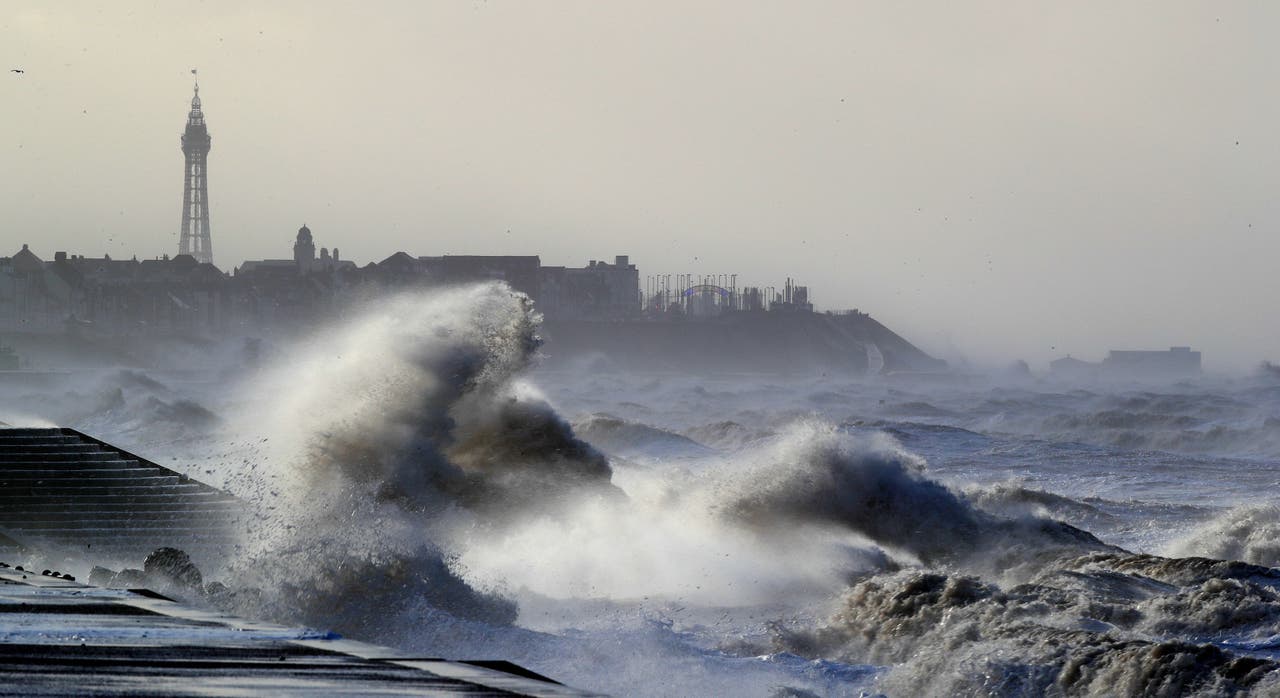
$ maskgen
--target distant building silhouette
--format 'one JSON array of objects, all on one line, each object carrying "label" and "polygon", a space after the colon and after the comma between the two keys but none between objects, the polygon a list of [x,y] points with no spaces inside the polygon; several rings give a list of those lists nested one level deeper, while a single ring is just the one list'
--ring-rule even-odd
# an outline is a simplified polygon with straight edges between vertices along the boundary
[{"label": "distant building silhouette", "polygon": [[[717,277],[682,275],[679,284],[670,288],[650,282],[651,297],[664,300],[645,307],[638,268],[627,255],[616,255],[612,261],[592,260],[582,267],[544,266],[537,255],[459,255],[417,256],[401,251],[363,266],[341,258],[337,248],[324,247],[305,223],[292,237],[292,257],[245,261],[229,275],[189,253],[146,260],[93,257],[57,251],[52,262],[44,261],[25,245],[10,257],[0,257],[0,330],[39,333],[70,331],[80,335],[128,337],[175,335],[217,339],[237,332],[276,337],[346,319],[349,312],[389,294],[483,282],[501,282],[529,299],[548,323],[569,324],[698,319],[710,321],[738,313],[814,315],[807,288],[788,281],[781,294],[770,287],[737,289],[731,275],[719,275],[720,285],[707,283]],[[854,312],[841,322],[861,321],[862,315]]]},{"label": "distant building silhouette", "polygon": [[293,247],[295,263],[300,271],[304,271],[309,270],[314,263],[316,256],[316,252],[314,243],[310,229],[304,224],[299,230]]},{"label": "distant building silhouette", "polygon": [[211,147],[211,141],[202,111],[198,82],[196,82],[185,131],[180,140],[185,159],[182,221],[180,234],[179,255],[191,255],[197,262],[212,264],[212,256],[207,183],[207,156]]},{"label": "distant building silhouette", "polygon": [[214,335],[227,329],[229,306],[225,275],[211,265],[199,263],[190,254],[152,260],[93,258],[58,251],[51,262],[42,261],[26,245],[11,257],[0,257],[0,331],[46,332],[87,331],[135,336],[147,334]]},{"label": "distant building silhouette", "polygon": [[1192,376],[1201,373],[1202,352],[1192,350],[1186,346],[1175,346],[1166,351],[1153,351],[1111,350],[1102,363],[1102,367],[1109,371],[1141,376],[1162,377]]},{"label": "distant building silhouette", "polygon": [[600,260],[590,260],[586,267],[543,266],[541,270],[538,301],[540,309],[548,319],[612,320],[631,318],[639,315],[641,310],[639,299],[639,272],[627,255],[616,255],[613,264]]},{"label": "distant building silhouette", "polygon": [[1202,353],[1185,346],[1175,346],[1166,351],[1134,350],[1111,350],[1106,358],[1100,362],[1082,361],[1068,356],[1050,362],[1051,370],[1055,375],[1074,378],[1093,378],[1168,379],[1194,376],[1201,373]]},{"label": "distant building silhouette", "polygon": [[305,223],[297,232],[293,246],[293,259],[270,259],[245,261],[235,271],[236,277],[243,276],[256,280],[269,277],[290,278],[315,272],[326,272],[341,269],[352,270],[356,267],[352,262],[340,260],[337,247],[331,256],[327,248],[322,248],[318,259],[312,231]]},{"label": "distant building silhouette", "polygon": [[1100,364],[1081,360],[1069,356],[1050,361],[1050,368],[1053,373],[1058,376],[1074,378],[1088,378],[1095,377],[1099,369]]}]

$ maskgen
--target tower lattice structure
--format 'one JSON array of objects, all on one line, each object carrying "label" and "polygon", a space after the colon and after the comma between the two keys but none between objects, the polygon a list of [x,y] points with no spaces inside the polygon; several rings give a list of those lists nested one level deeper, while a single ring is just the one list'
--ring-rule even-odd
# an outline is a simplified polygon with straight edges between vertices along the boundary
[{"label": "tower lattice structure", "polygon": [[179,249],[179,253],[193,256],[199,262],[212,264],[212,256],[207,187],[207,157],[211,147],[211,140],[203,115],[197,80],[185,130],[181,138],[181,146],[185,157],[183,207]]}]

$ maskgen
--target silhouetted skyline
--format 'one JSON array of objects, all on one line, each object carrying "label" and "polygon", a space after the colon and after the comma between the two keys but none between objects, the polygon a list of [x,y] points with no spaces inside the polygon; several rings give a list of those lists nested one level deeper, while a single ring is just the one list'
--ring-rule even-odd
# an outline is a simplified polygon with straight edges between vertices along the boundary
[{"label": "silhouetted skyline", "polygon": [[1280,53],[1267,34],[1280,13],[1273,5],[966,4],[900,7],[822,3],[591,4],[384,3],[368,8],[342,4],[211,5],[20,3],[0,11],[5,77],[0,83],[0,196],[7,250],[38,239],[42,250],[148,257],[176,250],[179,152],[175,145],[190,98],[190,70],[197,67],[217,153],[209,178],[218,259],[235,262],[275,255],[303,219],[355,260],[379,259],[399,248],[426,254],[538,254],[550,265],[623,252],[646,269],[802,278],[819,289],[823,308],[859,307],[891,322],[940,357],[1042,362],[1064,354],[1096,356],[1105,348],[1194,345],[1205,350],[1206,369],[1251,367],[1280,344],[1280,329],[1265,320],[1276,289],[1270,264],[1280,250],[1271,173],[1280,143],[1273,128],[1280,102],[1266,86]]}]

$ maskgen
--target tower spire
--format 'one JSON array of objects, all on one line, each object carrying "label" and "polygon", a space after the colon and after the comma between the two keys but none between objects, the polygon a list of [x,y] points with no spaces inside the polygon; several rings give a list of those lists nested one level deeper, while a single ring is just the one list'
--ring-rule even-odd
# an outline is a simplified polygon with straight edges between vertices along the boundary
[{"label": "tower spire", "polygon": [[191,255],[199,262],[212,264],[211,238],[210,234],[207,187],[207,155],[211,147],[211,140],[204,119],[200,97],[197,71],[193,68],[191,73],[195,76],[194,91],[185,131],[181,139],[181,144],[185,159],[183,207],[179,254]]}]

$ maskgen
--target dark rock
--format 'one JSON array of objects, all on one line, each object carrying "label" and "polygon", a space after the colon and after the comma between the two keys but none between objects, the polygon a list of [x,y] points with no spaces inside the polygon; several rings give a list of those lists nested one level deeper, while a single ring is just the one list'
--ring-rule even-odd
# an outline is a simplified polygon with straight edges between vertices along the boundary
[{"label": "dark rock", "polygon": [[134,588],[145,587],[147,584],[147,574],[142,570],[130,568],[126,568],[115,574],[106,586],[110,588]]},{"label": "dark rock", "polygon": [[166,547],[157,549],[148,556],[144,562],[144,570],[148,577],[160,583],[167,583],[180,588],[198,590],[203,586],[203,578],[201,572],[191,561],[189,555],[183,551],[175,548]]},{"label": "dark rock", "polygon": [[213,581],[205,585],[204,592],[206,596],[218,596],[228,594],[228,587],[220,581]]},{"label": "dark rock", "polygon": [[91,570],[87,581],[91,585],[103,587],[110,585],[112,580],[116,575],[116,571],[100,566],[94,566]]}]

